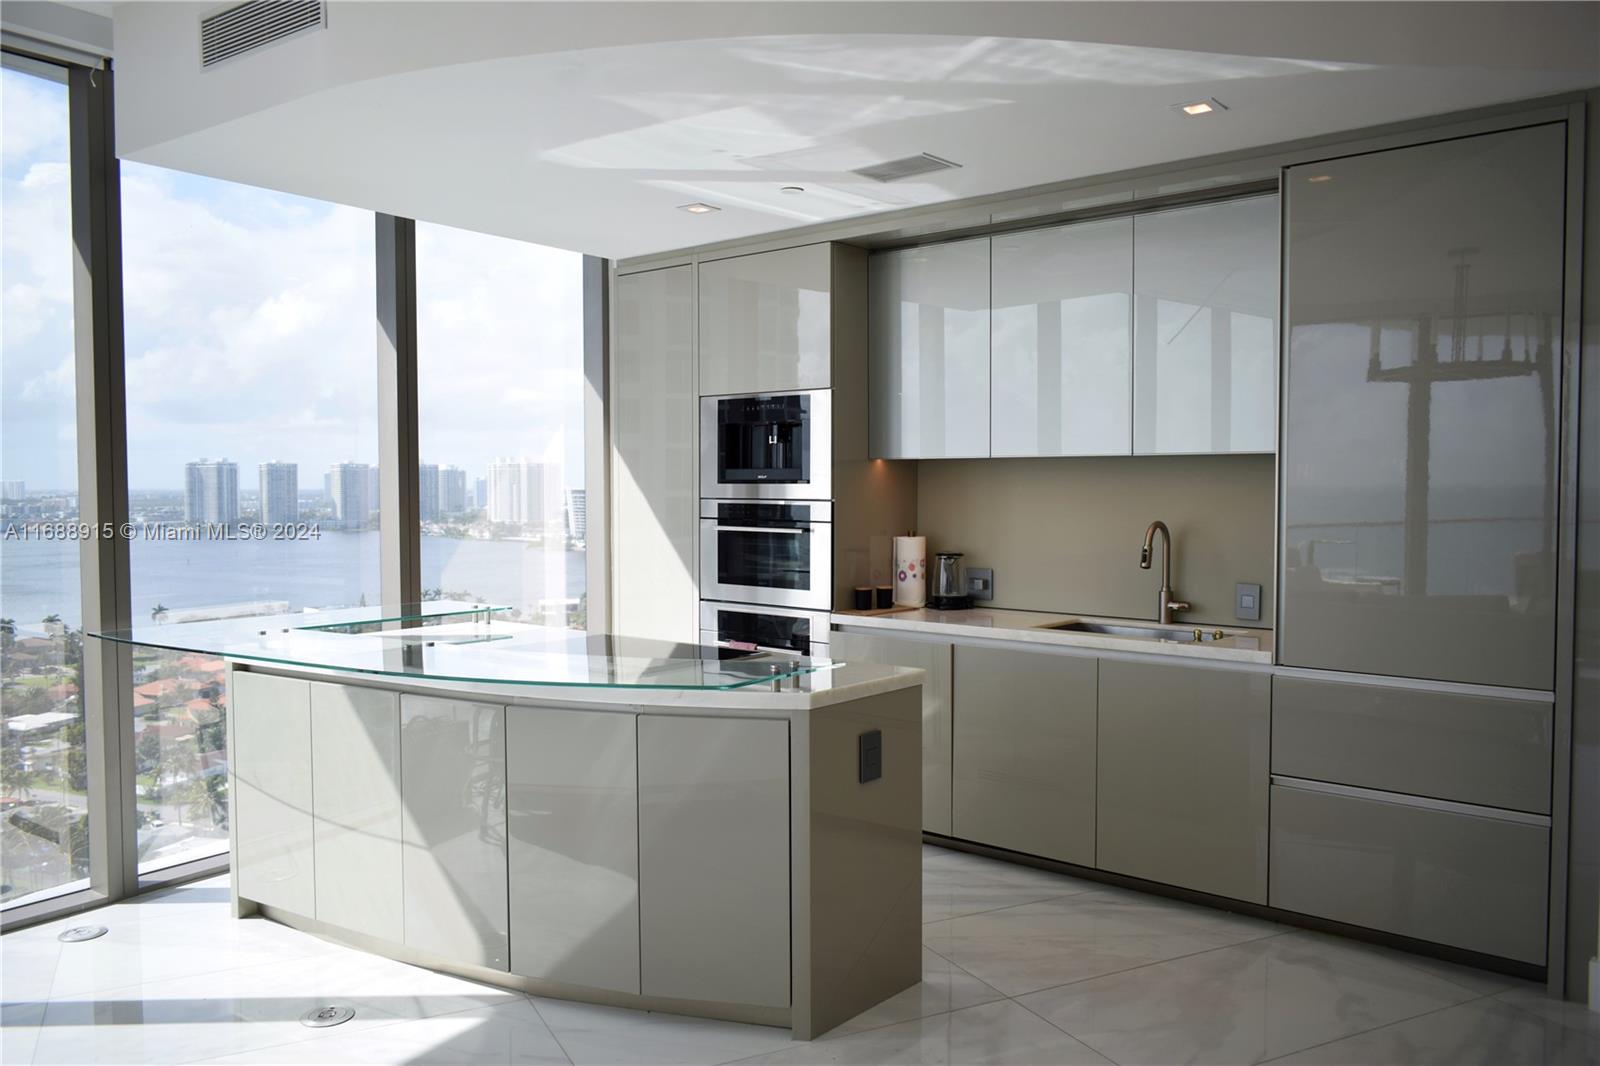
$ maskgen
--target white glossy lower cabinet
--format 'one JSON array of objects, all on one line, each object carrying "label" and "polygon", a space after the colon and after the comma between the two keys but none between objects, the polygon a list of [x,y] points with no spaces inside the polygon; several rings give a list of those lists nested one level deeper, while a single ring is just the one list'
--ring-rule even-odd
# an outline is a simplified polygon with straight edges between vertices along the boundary
[{"label": "white glossy lower cabinet", "polygon": [[789,742],[787,721],[645,715],[639,718],[639,839],[641,992],[649,996],[779,1007],[790,1005],[790,887]]},{"label": "white glossy lower cabinet", "polygon": [[1544,963],[1550,829],[1493,815],[1423,807],[1405,797],[1342,795],[1274,783],[1272,789],[1272,906],[1534,964]]},{"label": "white glossy lower cabinet", "polygon": [[1243,670],[1111,660],[1100,660],[1096,865],[1105,870],[1256,903],[1267,902],[1270,674]]},{"label": "white glossy lower cabinet", "polygon": [[637,994],[640,989],[636,715],[515,706],[507,711],[506,728],[508,855],[510,882],[510,970],[523,976]]},{"label": "white glossy lower cabinet", "polygon": [[954,658],[955,700],[952,802],[952,822],[955,836],[1045,857],[1092,867],[1095,859],[1096,750],[1096,662],[1094,658],[986,647],[957,646]]},{"label": "white glossy lower cabinet", "polygon": [[508,969],[508,911],[506,854],[505,707],[491,704],[408,695],[401,697],[401,749],[402,753],[404,944],[456,960],[502,970]]},{"label": "white glossy lower cabinet", "polygon": [[316,917],[324,922],[397,943],[403,941],[399,704],[396,693],[313,681],[310,686]]},{"label": "white glossy lower cabinet", "polygon": [[232,796],[231,806],[234,829],[234,877],[238,894],[246,899],[308,917],[315,917],[312,749],[309,682],[237,670],[232,673],[230,727]]}]

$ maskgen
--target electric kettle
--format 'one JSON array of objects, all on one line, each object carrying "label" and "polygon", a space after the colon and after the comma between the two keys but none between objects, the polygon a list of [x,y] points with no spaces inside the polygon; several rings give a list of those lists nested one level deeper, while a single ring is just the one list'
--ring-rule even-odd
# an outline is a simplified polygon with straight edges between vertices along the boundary
[{"label": "electric kettle", "polygon": [[950,610],[971,608],[971,598],[965,591],[960,562],[964,554],[959,552],[937,552],[935,558],[932,594],[928,602],[929,607],[936,610]]}]

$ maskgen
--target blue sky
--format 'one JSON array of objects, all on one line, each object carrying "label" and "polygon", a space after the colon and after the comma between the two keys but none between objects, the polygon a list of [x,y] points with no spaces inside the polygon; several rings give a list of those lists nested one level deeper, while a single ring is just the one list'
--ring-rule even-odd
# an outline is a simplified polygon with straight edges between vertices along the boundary
[{"label": "blue sky", "polygon": [[[130,488],[179,489],[187,459],[225,456],[241,464],[241,487],[254,487],[256,464],[276,458],[300,463],[301,488],[318,488],[327,465],[346,459],[377,461],[372,214],[366,211],[127,162],[122,165],[124,277]],[[522,455],[562,464],[568,485],[581,485],[581,256],[568,252],[422,223],[418,232],[422,459],[463,466],[479,477],[493,457]],[[4,348],[0,371],[0,477],[27,480],[30,489],[70,487],[74,481],[71,309],[65,86],[7,69],[0,84],[0,121],[4,155],[0,226],[3,231]]]}]

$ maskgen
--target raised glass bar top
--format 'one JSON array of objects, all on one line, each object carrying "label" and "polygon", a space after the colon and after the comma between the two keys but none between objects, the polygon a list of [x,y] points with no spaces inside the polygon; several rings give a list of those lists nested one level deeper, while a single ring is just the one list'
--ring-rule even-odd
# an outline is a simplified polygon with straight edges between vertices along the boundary
[{"label": "raised glass bar top", "polygon": [[423,680],[471,683],[688,690],[732,690],[790,679],[834,667],[831,662],[753,651],[576,631],[505,620],[507,608],[455,601],[430,601],[403,613],[368,607],[167,624],[153,623],[116,631],[90,632],[91,637],[131,645],[210,655],[238,661]]}]

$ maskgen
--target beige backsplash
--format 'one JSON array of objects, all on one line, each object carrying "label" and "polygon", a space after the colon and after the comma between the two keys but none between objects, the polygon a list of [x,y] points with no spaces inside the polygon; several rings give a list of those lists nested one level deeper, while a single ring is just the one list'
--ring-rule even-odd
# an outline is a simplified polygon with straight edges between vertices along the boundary
[{"label": "beige backsplash", "polygon": [[1159,517],[1173,533],[1173,586],[1195,609],[1179,621],[1235,625],[1233,594],[1236,581],[1262,584],[1265,609],[1258,625],[1271,627],[1274,579],[1274,459],[1269,455],[1031,459],[922,460],[918,465],[917,532],[928,536],[930,554],[944,550],[964,551],[963,564],[995,569],[995,607],[1154,619],[1159,583],[1159,557],[1149,572],[1138,569],[1139,550],[1147,524]]}]

